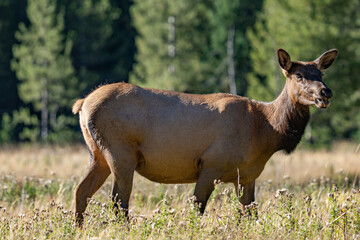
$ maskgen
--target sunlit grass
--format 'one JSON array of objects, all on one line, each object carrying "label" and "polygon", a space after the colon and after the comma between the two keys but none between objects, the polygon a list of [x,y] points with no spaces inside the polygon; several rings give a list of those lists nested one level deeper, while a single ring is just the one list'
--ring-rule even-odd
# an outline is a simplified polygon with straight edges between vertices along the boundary
[{"label": "sunlit grass", "polygon": [[[72,239],[76,238],[85,239],[95,238],[102,239],[279,239],[360,239],[360,204],[359,181],[357,169],[359,162],[350,169],[346,168],[347,161],[360,161],[360,153],[356,151],[356,146],[348,146],[342,150],[338,149],[331,152],[311,152],[302,150],[291,156],[277,155],[272,160],[272,165],[266,166],[264,174],[257,183],[256,192],[256,203],[250,206],[247,210],[251,215],[241,217],[238,213],[240,206],[232,185],[218,184],[208,203],[204,216],[200,216],[191,198],[194,185],[168,185],[153,183],[137,175],[134,181],[134,187],[130,202],[130,219],[128,223],[121,215],[115,217],[109,195],[111,188],[110,178],[90,201],[87,209],[83,229],[76,228],[73,219],[73,195],[74,189],[86,171],[88,163],[86,148],[82,145],[75,147],[41,149],[41,147],[33,147],[2,149],[0,156],[1,173],[0,178],[0,239]],[[330,169],[325,167],[323,171],[309,178],[297,173],[291,174],[288,170],[292,164],[297,165],[297,172],[304,173],[312,167],[301,163],[312,157],[317,158],[317,164],[330,162],[335,155],[341,160]],[[287,160],[285,170],[282,170],[284,158],[292,158]],[[15,161],[19,161],[17,169]],[[284,174],[290,176],[284,178]]]}]

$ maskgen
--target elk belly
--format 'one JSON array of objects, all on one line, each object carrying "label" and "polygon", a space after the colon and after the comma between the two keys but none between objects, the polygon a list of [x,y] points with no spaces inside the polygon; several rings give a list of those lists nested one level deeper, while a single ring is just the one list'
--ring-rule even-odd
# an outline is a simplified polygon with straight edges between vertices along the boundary
[{"label": "elk belly", "polygon": [[198,170],[196,164],[197,163],[196,159],[186,158],[172,154],[166,154],[166,152],[153,152],[152,154],[148,153],[143,153],[143,157],[137,166],[136,170],[139,174],[152,181],[162,183],[189,183],[196,182],[198,174]]}]

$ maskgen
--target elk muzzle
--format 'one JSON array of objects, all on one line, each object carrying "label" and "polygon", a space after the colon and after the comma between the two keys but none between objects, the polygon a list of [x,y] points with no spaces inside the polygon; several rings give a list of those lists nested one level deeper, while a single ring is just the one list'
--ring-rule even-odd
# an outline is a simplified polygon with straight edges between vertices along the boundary
[{"label": "elk muzzle", "polygon": [[329,100],[333,97],[333,93],[332,93],[331,89],[327,88],[324,88],[320,90],[320,96],[322,97],[315,99],[315,105],[320,108],[325,108],[329,107],[330,103]]}]

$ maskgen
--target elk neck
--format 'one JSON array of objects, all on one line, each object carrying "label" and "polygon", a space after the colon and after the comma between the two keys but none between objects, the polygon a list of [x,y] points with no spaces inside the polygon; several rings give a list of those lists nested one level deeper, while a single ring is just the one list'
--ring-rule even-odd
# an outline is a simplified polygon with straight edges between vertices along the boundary
[{"label": "elk neck", "polygon": [[294,101],[290,98],[289,91],[289,84],[286,83],[281,93],[274,101],[269,103],[265,105],[264,110],[264,114],[272,129],[272,131],[275,136],[277,146],[276,151],[280,150],[284,150],[285,152],[290,153],[294,150],[300,141],[303,134],[306,126],[310,118],[309,106],[306,106]]}]

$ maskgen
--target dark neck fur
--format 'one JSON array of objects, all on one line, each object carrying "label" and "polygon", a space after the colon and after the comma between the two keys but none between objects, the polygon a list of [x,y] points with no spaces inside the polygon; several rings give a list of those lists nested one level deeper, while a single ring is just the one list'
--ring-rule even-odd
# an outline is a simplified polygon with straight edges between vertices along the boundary
[{"label": "dark neck fur", "polygon": [[265,113],[270,124],[277,133],[279,138],[277,150],[283,150],[290,154],[294,150],[300,141],[310,117],[309,107],[298,103],[295,103],[290,99],[287,88],[287,85],[285,85],[284,89],[277,99],[267,105],[265,109]]}]

